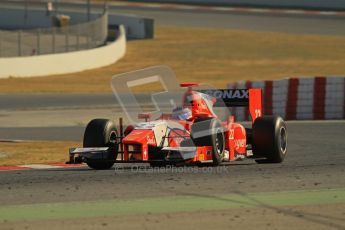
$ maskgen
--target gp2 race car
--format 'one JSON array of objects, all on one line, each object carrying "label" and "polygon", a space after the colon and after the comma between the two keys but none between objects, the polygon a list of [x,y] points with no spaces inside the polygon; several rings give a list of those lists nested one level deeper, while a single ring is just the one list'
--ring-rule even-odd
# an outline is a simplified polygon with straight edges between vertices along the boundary
[{"label": "gp2 race car", "polygon": [[[222,162],[233,161],[245,158],[254,158],[257,163],[281,163],[285,158],[287,151],[287,131],[285,121],[280,116],[262,116],[262,89],[242,89],[198,90],[192,89],[196,84],[188,83],[180,85],[187,88],[182,98],[182,106],[173,110],[172,114],[162,114],[159,119],[151,120],[149,113],[141,113],[137,116],[146,121],[123,128],[123,119],[119,118],[119,131],[113,121],[105,119],[95,119],[89,122],[86,128],[83,141],[83,148],[71,148],[69,163],[86,163],[91,169],[110,169],[116,162],[129,163],[146,162],[153,166],[177,165],[186,164],[219,166]],[[225,95],[222,99],[226,107],[238,106],[248,107],[252,122],[252,128],[246,128],[241,124],[235,122],[234,116],[228,115],[225,122],[218,118],[213,109],[218,105],[217,94]]]}]

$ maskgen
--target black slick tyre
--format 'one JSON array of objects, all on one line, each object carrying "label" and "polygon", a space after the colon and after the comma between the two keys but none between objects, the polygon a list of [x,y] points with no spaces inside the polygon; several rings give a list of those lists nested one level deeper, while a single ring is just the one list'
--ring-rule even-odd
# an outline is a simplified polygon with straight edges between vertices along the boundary
[{"label": "black slick tyre", "polygon": [[83,147],[110,147],[110,153],[107,159],[98,160],[92,159],[87,159],[86,162],[90,168],[99,170],[110,169],[114,164],[117,156],[118,150],[118,145],[117,141],[118,133],[115,124],[111,121],[107,119],[94,119],[89,122],[86,128],[84,135],[83,143]]},{"label": "black slick tyre", "polygon": [[256,119],[253,125],[252,134],[252,142],[253,154],[256,159],[257,163],[282,163],[287,153],[287,132],[286,125],[284,121],[281,117],[277,116],[264,116]]},{"label": "black slick tyre", "polygon": [[222,162],[224,154],[225,146],[225,141],[223,128],[218,119],[214,118],[197,118],[194,122],[191,128],[191,135],[195,146],[212,146],[213,151],[212,152],[213,166],[218,166]]}]

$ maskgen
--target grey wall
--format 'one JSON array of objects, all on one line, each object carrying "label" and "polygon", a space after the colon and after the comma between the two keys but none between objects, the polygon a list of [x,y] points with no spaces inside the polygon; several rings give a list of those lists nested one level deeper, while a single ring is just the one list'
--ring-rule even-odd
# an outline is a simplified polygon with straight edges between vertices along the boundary
[{"label": "grey wall", "polygon": [[[345,10],[345,0],[150,0],[150,2],[165,2],[178,3],[193,4],[216,5],[220,5],[243,6],[249,6],[270,7],[280,7],[297,8],[318,9],[341,10]],[[145,0],[127,0],[130,1],[136,1],[145,2]]]}]

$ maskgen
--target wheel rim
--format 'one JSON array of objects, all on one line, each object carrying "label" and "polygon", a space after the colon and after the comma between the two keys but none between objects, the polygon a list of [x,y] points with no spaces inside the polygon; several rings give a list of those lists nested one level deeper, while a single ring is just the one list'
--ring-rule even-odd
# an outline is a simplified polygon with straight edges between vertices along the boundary
[{"label": "wheel rim", "polygon": [[215,142],[217,154],[220,155],[222,153],[223,149],[224,145],[223,147],[223,140],[222,142],[223,136],[223,134],[220,128],[219,127],[216,131],[216,138]]},{"label": "wheel rim", "polygon": [[117,135],[115,131],[112,131],[109,136],[109,142],[111,146],[115,146],[117,142]]},{"label": "wheel rim", "polygon": [[280,130],[280,148],[283,154],[285,154],[287,146],[287,138],[286,131],[285,127],[281,127]]}]

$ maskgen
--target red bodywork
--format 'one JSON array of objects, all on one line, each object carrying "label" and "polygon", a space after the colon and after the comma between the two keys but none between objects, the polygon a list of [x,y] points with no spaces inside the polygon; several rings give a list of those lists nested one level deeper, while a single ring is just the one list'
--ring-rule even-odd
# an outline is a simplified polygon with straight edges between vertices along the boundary
[{"label": "red bodywork", "polygon": [[[154,127],[158,127],[156,131],[149,128],[144,128],[138,129],[133,126],[129,126],[125,129],[123,137],[120,142],[120,149],[124,149],[122,153],[120,150],[121,157],[121,161],[127,162],[138,161],[151,161],[156,159],[152,152],[157,151],[156,147],[161,145],[157,140],[157,132],[164,132],[164,129],[160,130],[159,125],[159,120],[153,123]],[[182,98],[184,107],[190,108],[192,115],[191,119],[183,120],[172,120],[171,115],[167,114],[163,114],[160,119],[163,121],[171,121],[179,123],[184,129],[177,129],[164,136],[164,143],[170,147],[179,147],[181,142],[185,139],[190,137],[190,133],[191,127],[196,119],[203,117],[208,117],[217,118],[212,109],[204,98],[200,96],[200,92],[195,91],[191,88],[197,84],[191,83],[181,84],[182,87],[188,87],[187,91]],[[227,120],[221,122],[222,126],[225,131],[225,150],[228,151],[228,161],[236,160],[239,155],[247,156],[247,140],[248,136],[243,125],[235,122],[235,116],[229,116]],[[248,89],[248,99],[245,106],[248,107],[252,122],[258,117],[262,116],[262,93],[261,89]],[[212,161],[212,146],[197,146],[195,157],[186,162],[205,162]],[[139,114],[138,117],[145,120],[150,128],[150,114]],[[210,101],[214,104],[218,100],[214,97],[210,96]]]}]

